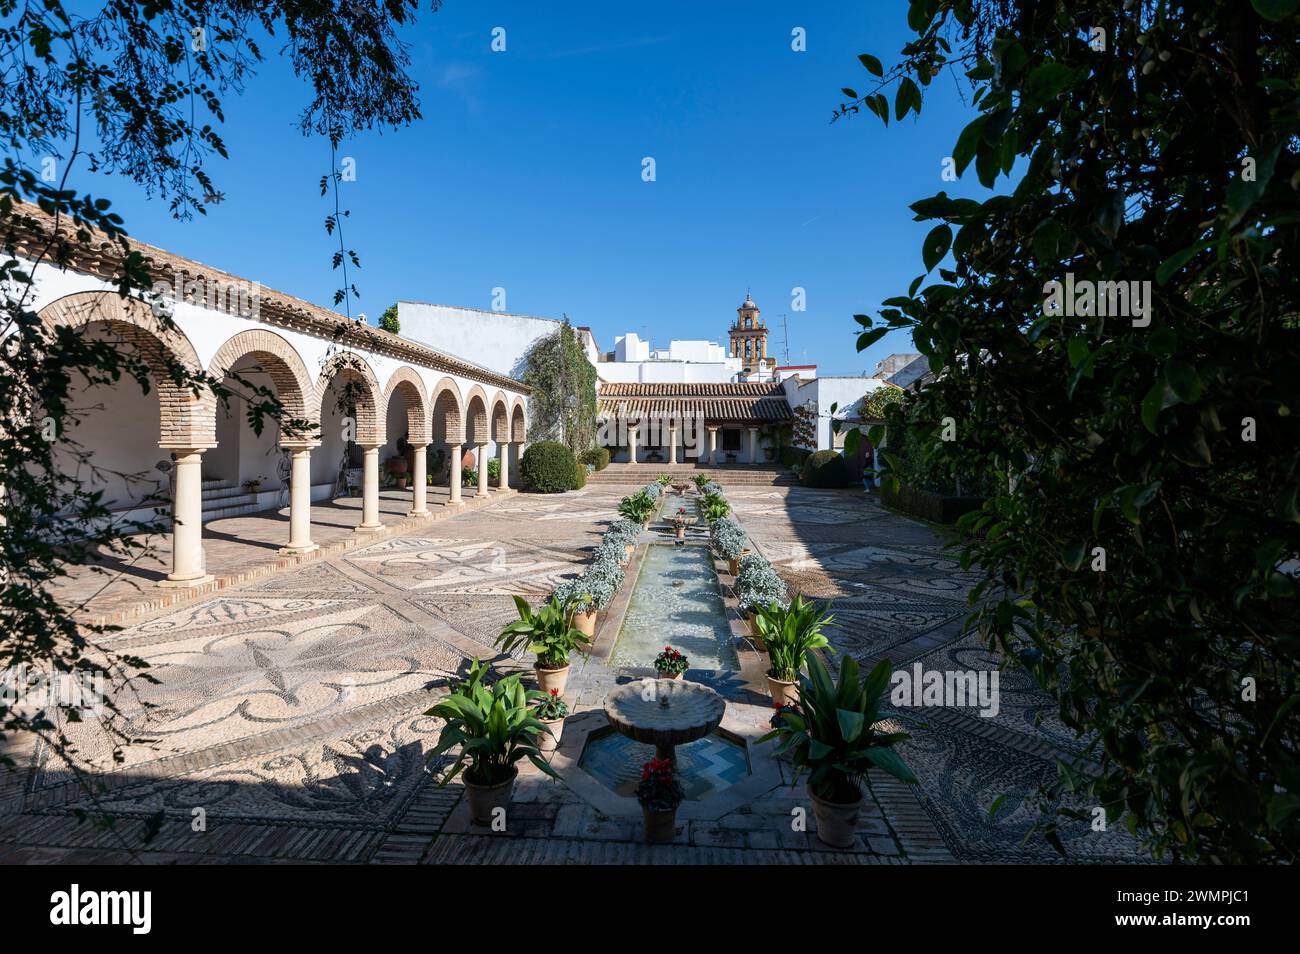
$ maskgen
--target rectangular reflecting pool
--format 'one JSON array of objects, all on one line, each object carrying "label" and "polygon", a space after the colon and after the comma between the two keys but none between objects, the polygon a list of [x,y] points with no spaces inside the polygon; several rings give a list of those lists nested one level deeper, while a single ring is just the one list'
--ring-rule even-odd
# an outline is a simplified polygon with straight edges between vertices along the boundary
[{"label": "rectangular reflecting pool", "polygon": [[691,669],[738,670],[740,666],[708,549],[701,546],[677,546],[669,544],[650,544],[647,549],[610,662],[617,667],[652,667],[654,658],[668,644],[686,654]]}]

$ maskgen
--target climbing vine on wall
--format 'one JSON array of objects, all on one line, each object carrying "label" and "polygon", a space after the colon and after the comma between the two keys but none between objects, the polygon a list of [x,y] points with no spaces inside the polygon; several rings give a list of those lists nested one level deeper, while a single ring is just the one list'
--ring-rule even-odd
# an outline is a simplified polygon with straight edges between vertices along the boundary
[{"label": "climbing vine on wall", "polygon": [[555,332],[535,342],[527,353],[522,381],[533,390],[530,397],[531,421],[528,435],[529,441],[558,440],[577,455],[593,447],[596,427],[596,370],[588,359],[576,333],[566,319]]}]

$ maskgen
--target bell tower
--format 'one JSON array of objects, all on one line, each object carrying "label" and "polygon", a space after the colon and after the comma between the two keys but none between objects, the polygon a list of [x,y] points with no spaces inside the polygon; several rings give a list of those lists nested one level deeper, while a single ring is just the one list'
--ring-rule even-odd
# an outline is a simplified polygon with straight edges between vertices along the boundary
[{"label": "bell tower", "polygon": [[774,359],[768,359],[766,351],[768,329],[759,316],[759,309],[747,292],[745,300],[739,307],[737,321],[729,330],[729,352],[731,357],[741,359],[744,374],[749,374],[775,364]]}]

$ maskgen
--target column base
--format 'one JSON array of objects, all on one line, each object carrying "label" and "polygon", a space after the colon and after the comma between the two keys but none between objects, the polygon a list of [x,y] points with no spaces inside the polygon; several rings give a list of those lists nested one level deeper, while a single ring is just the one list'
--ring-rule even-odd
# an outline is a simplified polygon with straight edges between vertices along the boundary
[{"label": "column base", "polygon": [[443,506],[447,507],[460,508],[464,507],[466,505],[464,499],[457,500],[448,500]]},{"label": "column base", "polygon": [[214,581],[215,577],[211,574],[205,574],[201,576],[192,578],[177,579],[170,576],[158,582],[157,585],[172,588],[184,588],[201,586]]},{"label": "column base", "polygon": [[320,545],[312,543],[301,546],[288,545],[279,549],[278,552],[282,554],[289,555],[305,554],[319,550]]},{"label": "column base", "polygon": [[354,532],[367,534],[376,533],[386,528],[385,525],[381,523],[376,524],[370,525],[361,524],[354,528]]},{"label": "column base", "polygon": [[432,512],[426,509],[421,511],[412,510],[407,513],[407,517],[417,517],[421,518],[430,516]]}]

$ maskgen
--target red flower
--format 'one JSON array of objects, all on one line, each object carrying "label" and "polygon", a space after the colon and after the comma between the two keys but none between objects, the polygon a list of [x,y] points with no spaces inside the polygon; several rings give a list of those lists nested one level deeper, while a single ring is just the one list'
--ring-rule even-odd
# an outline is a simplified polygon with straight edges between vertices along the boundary
[{"label": "red flower", "polygon": [[551,696],[559,698],[559,691],[555,688],[551,688],[549,691]]}]

